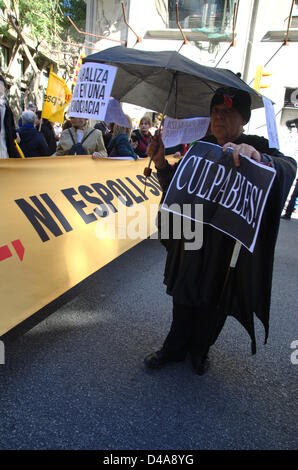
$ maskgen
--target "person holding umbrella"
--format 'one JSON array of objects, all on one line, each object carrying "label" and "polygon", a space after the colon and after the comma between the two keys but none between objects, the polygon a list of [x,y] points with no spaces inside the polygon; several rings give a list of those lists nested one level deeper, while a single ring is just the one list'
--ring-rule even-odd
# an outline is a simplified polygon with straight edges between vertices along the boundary
[{"label": "person holding umbrella", "polygon": [[[164,281],[167,287],[167,293],[173,297],[173,316],[170,330],[161,349],[147,356],[144,361],[146,368],[157,369],[171,362],[183,361],[190,352],[194,372],[201,375],[205,372],[207,356],[210,347],[216,340],[224,325],[227,315],[232,315],[243,325],[251,337],[252,353],[256,352],[254,325],[254,312],[265,326],[266,342],[268,335],[270,300],[274,250],[279,224],[280,215],[289,190],[294,179],[296,170],[296,163],[294,159],[285,156],[276,149],[270,148],[267,140],[263,137],[243,134],[243,126],[250,120],[251,106],[250,93],[234,88],[219,88],[212,98],[210,107],[211,125],[211,134],[201,140],[221,145],[225,152],[229,147],[233,150],[229,153],[236,167],[240,165],[239,155],[240,153],[260,163],[273,166],[277,173],[265,207],[255,248],[253,254],[243,248],[240,252],[234,276],[230,277],[226,289],[229,295],[222,298],[222,290],[230,263],[235,241],[226,234],[204,223],[202,248],[193,251],[185,250],[183,238],[166,240],[167,256]],[[171,166],[165,158],[161,134],[157,133],[152,140],[148,152],[151,156],[157,170],[157,175],[164,194],[167,189],[179,163]]]}]

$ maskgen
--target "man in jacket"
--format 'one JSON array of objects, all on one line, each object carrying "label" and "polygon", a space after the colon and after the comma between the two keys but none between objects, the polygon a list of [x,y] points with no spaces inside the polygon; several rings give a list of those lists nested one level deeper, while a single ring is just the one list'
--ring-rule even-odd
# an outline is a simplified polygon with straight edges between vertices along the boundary
[{"label": "man in jacket", "polygon": [[22,126],[18,130],[20,137],[20,144],[21,149],[26,157],[35,157],[48,156],[50,155],[49,151],[48,146],[42,134],[36,130],[34,126],[36,117],[35,113],[31,111],[24,111],[21,116],[22,120]]},{"label": "man in jacket", "polygon": [[[240,165],[239,155],[240,153],[260,163],[273,166],[277,173],[268,198],[260,226],[259,233],[253,254],[242,246],[234,274],[225,289],[232,294],[219,303],[235,242],[232,238],[209,225],[203,226],[203,246],[197,250],[184,250],[184,238],[167,241],[167,257],[164,282],[167,286],[167,293],[173,297],[173,314],[172,325],[161,349],[145,358],[145,365],[153,370],[174,361],[183,361],[189,352],[194,370],[199,376],[204,373],[209,348],[216,340],[225,322],[227,315],[232,315],[244,326],[251,338],[252,353],[256,352],[256,345],[254,329],[254,313],[262,322],[265,329],[265,342],[268,336],[270,302],[274,249],[283,205],[295,176],[296,164],[295,160],[285,156],[276,149],[269,148],[268,141],[262,137],[243,134],[243,126],[250,120],[250,94],[232,88],[217,89],[211,103],[210,109],[212,134],[202,140],[223,146],[223,152],[229,147],[233,149],[230,154],[236,167]],[[179,163],[173,167],[166,161],[161,136],[157,135],[153,140],[149,153],[153,156],[160,185],[165,193]]]}]

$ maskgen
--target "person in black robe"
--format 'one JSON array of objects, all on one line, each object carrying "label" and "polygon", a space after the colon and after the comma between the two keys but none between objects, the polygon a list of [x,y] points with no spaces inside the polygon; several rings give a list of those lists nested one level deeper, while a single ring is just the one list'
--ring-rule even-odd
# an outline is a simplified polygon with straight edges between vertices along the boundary
[{"label": "person in black robe", "polygon": [[[296,163],[294,159],[284,156],[278,149],[270,148],[267,139],[254,135],[244,135],[243,126],[250,120],[251,102],[249,93],[231,88],[220,88],[216,92],[210,104],[211,128],[212,134],[201,140],[221,145],[225,152],[229,146],[234,150],[230,154],[236,167],[240,165],[239,152],[256,161],[275,168],[276,175],[267,200],[253,254],[242,246],[233,275],[229,279],[223,290],[235,243],[233,238],[209,225],[203,224],[203,246],[197,250],[185,250],[183,238],[166,240],[167,255],[164,278],[168,293],[173,299],[173,317],[170,330],[161,349],[147,356],[144,361],[147,368],[154,369],[159,368],[170,362],[181,361],[190,353],[194,371],[201,376],[205,372],[207,355],[210,347],[216,340],[224,325],[227,315],[232,315],[241,323],[250,335],[252,352],[256,353],[256,344],[254,328],[254,313],[261,320],[265,329],[265,344],[268,337],[270,304],[274,251],[281,213],[296,172]],[[149,152],[153,157],[157,171],[157,175],[164,195],[179,164],[171,166],[164,157],[164,148],[160,134],[153,139]]]}]

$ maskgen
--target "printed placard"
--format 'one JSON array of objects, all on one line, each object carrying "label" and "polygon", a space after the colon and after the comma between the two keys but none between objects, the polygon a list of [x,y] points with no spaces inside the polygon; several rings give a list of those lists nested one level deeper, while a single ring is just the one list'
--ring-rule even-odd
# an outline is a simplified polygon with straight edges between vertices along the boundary
[{"label": "printed placard", "polygon": [[78,117],[97,120],[105,120],[105,116],[117,70],[117,67],[107,65],[98,63],[87,62],[80,67],[69,110],[69,117]]},{"label": "printed placard", "polygon": [[[240,167],[235,167],[230,152],[223,152],[221,147],[212,143],[199,142],[192,147],[180,163],[168,189],[162,208],[174,212],[170,207],[177,203],[181,210],[179,214],[202,223],[206,223],[236,239],[253,253],[265,204],[276,173],[275,169],[261,164],[245,156],[240,156]],[[197,204],[203,204],[203,219],[197,220],[195,208]],[[190,216],[184,215],[183,204],[188,204],[192,207]]]},{"label": "printed placard", "polygon": [[186,119],[175,119],[167,117],[166,116],[165,120],[162,137],[164,144],[166,148],[175,146],[181,144],[187,144],[202,138],[206,135],[210,121],[210,118],[202,117]]}]

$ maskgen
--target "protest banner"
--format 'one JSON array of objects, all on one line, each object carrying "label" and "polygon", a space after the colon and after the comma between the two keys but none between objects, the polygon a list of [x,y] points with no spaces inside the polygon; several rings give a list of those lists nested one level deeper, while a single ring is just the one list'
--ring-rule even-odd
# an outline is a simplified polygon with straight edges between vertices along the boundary
[{"label": "protest banner", "polygon": [[181,144],[187,144],[202,138],[206,135],[210,121],[210,118],[203,117],[186,119],[175,119],[167,117],[166,116],[164,124],[162,138],[164,145],[166,148],[175,146]]},{"label": "protest banner", "polygon": [[52,122],[64,123],[64,113],[65,109],[69,104],[71,100],[71,92],[67,86],[66,82],[51,70],[50,73],[42,110],[42,118],[46,118]]},{"label": "protest banner", "polygon": [[116,74],[117,68],[113,66],[109,66],[104,64],[88,62],[84,64],[80,67],[69,110],[69,117],[78,117],[97,120],[105,120],[106,112],[112,88]]},{"label": "protest banner", "polygon": [[0,331],[1,336],[108,263],[152,234],[156,232],[155,220],[161,195],[161,191],[155,173],[148,179],[146,196],[143,191],[145,178],[143,174],[144,162],[140,160],[117,160],[113,158],[94,160],[89,156],[63,156],[52,158],[0,159],[0,209],[1,213],[0,228],[0,273],[1,277],[0,292],[1,298]]},{"label": "protest banner", "polygon": [[267,131],[268,133],[269,147],[272,148],[280,149],[278,134],[275,115],[274,110],[273,104],[271,100],[263,96],[262,98],[263,100],[266,118]]},{"label": "protest banner", "polygon": [[[181,161],[168,189],[166,196],[162,205],[162,209],[176,213],[201,223],[206,223],[234,238],[246,247],[249,251],[253,252],[265,204],[276,173],[273,168],[263,165],[245,156],[240,156],[240,167],[235,167],[229,152],[223,152],[220,146],[204,142],[198,142],[192,147]],[[195,209],[198,204],[203,204],[203,219],[197,218]],[[186,215],[183,210],[184,205],[190,205],[191,211]],[[173,204],[178,204],[179,211],[170,210]]]}]

